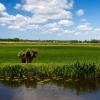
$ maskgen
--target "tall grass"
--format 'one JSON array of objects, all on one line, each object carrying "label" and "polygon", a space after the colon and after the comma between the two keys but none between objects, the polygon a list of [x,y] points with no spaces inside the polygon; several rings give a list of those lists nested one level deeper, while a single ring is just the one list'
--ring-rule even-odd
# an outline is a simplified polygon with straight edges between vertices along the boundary
[{"label": "tall grass", "polygon": [[74,79],[78,78],[82,78],[84,79],[89,78],[93,78],[97,77],[97,76],[100,71],[96,65],[94,64],[81,64],[78,62],[74,63],[76,64],[67,65],[59,64],[61,65],[57,64],[1,64],[0,67],[0,76],[9,77],[7,76],[14,78],[14,77],[18,77],[21,78],[26,77],[28,78],[37,76],[38,77],[56,77],[60,76],[64,78],[74,78]]}]

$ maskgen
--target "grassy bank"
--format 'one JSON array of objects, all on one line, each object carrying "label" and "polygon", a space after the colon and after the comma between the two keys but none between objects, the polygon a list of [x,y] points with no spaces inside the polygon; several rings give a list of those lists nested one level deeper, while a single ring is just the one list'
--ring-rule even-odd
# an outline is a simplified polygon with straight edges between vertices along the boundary
[{"label": "grassy bank", "polygon": [[100,71],[99,69],[100,67],[94,64],[82,64],[77,62],[74,64],[67,65],[59,64],[1,64],[0,67],[0,76],[13,78],[15,77],[22,78],[26,78],[41,77],[39,78],[43,77],[47,77],[51,78],[56,77],[60,77],[58,76],[65,78],[74,78],[72,79],[76,78],[74,79],[79,78],[85,78],[83,79],[90,78],[94,78],[99,77],[99,73]]}]

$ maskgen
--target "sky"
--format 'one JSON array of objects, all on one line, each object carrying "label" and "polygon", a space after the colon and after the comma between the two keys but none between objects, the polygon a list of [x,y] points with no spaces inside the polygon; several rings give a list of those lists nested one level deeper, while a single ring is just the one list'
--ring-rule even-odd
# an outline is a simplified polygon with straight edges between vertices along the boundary
[{"label": "sky", "polygon": [[0,0],[0,38],[18,38],[22,39],[39,40],[83,40],[100,39],[100,0]]}]

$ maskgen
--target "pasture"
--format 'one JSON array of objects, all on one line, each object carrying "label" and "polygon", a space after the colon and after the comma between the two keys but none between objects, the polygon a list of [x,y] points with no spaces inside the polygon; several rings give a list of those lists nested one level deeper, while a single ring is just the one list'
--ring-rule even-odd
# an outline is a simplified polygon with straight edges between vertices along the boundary
[{"label": "pasture", "polygon": [[[45,76],[49,77],[60,76],[66,77],[65,76],[72,78],[73,77],[79,78],[80,76],[85,78],[90,76],[90,77],[94,78],[95,77],[99,77],[100,69],[100,46],[97,44],[78,44],[62,43],[40,42],[1,42],[0,45],[0,75],[5,77],[10,76],[18,76],[16,77],[24,76],[26,77],[31,75],[32,76]],[[27,49],[28,48],[33,49],[37,51],[38,53],[37,57],[35,58],[31,64],[21,64],[21,62],[17,55],[18,55],[19,52]]]},{"label": "pasture", "polygon": [[17,55],[19,51],[26,50],[28,48],[32,48],[38,51],[38,55],[35,59],[34,58],[32,63],[43,63],[48,64],[52,63],[55,64],[53,63],[62,64],[72,64],[77,61],[84,63],[94,63],[99,64],[100,62],[100,48],[99,44],[75,44],[65,43],[61,42],[63,43],[58,42],[60,43],[44,42],[0,42],[0,63],[20,63],[20,60]]}]

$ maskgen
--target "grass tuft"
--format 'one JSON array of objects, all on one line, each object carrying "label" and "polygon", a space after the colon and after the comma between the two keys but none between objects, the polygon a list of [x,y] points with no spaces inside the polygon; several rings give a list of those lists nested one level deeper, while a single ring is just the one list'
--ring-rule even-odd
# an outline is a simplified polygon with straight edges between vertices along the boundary
[{"label": "grass tuft", "polygon": [[98,65],[93,64],[95,63],[91,64],[88,64],[76,62],[76,63],[68,65],[67,63],[67,65],[59,64],[1,64],[0,67],[0,76],[8,77],[8,76],[13,78],[16,77],[22,78],[25,77],[36,77],[34,76],[41,77],[58,77],[60,76],[64,78],[84,78],[82,79],[91,78],[95,78],[99,75],[97,74],[100,73],[100,71],[97,66]]}]

